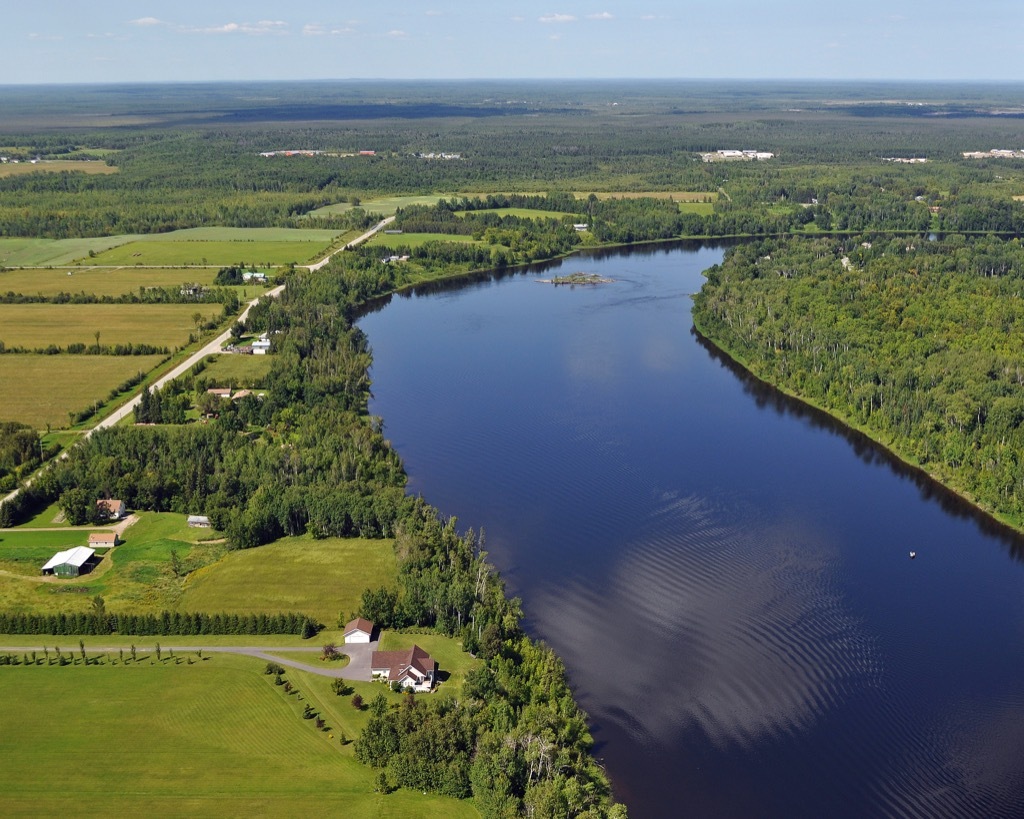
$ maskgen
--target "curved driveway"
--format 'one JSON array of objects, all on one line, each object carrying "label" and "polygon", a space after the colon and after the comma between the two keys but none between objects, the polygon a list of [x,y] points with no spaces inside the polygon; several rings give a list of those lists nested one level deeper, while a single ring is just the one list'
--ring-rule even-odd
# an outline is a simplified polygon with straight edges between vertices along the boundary
[{"label": "curved driveway", "polygon": [[[343,668],[331,668],[329,664],[321,665],[312,665],[276,655],[275,652],[318,654],[322,649],[314,646],[251,647],[241,646],[209,646],[161,644],[161,650],[185,653],[226,653],[253,657],[322,676],[357,681],[371,681],[370,664],[372,652],[377,649],[378,641],[367,644],[349,644],[337,647],[351,659]],[[23,653],[44,651],[44,645],[34,646],[0,646],[0,652]],[[120,652],[126,648],[122,646],[88,646],[87,654]],[[145,639],[152,639],[155,635],[147,635]]]}]

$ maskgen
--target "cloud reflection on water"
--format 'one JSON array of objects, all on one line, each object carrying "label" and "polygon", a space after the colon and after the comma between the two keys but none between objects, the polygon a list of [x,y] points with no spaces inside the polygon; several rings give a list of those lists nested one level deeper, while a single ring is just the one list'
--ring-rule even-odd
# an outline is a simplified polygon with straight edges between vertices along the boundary
[{"label": "cloud reflection on water", "polygon": [[769,736],[806,730],[853,688],[876,684],[880,671],[878,653],[832,587],[829,550],[815,534],[790,521],[768,522],[757,527],[723,523],[703,499],[666,499],[646,535],[625,546],[613,576],[600,589],[582,583],[553,590],[530,602],[542,631],[573,669],[587,706],[595,710],[594,717],[615,722],[639,740],[670,746],[680,733],[697,728],[720,750],[731,745],[747,748]]}]

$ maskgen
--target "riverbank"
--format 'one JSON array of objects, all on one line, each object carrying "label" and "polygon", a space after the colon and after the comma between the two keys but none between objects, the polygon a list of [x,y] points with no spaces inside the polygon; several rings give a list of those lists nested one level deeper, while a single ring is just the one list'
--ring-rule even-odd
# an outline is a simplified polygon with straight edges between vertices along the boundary
[{"label": "riverbank", "polygon": [[790,400],[797,402],[844,428],[849,433],[857,435],[881,451],[919,481],[926,481],[938,489],[949,494],[970,507],[973,512],[989,524],[1016,539],[1024,535],[1024,522],[1015,520],[983,505],[969,492],[962,487],[958,487],[948,474],[928,469],[909,454],[902,451],[890,440],[883,439],[876,431],[805,396],[780,384],[767,380],[754,372],[746,360],[717,339],[710,336],[700,324],[698,317],[693,314],[694,332],[703,345],[709,346],[743,372],[744,376]]}]

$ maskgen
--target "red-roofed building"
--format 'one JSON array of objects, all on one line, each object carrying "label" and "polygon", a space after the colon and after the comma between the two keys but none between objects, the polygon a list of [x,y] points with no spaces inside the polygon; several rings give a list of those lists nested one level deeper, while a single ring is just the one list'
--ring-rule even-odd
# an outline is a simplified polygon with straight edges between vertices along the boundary
[{"label": "red-roofed building", "polygon": [[415,645],[410,649],[395,651],[373,651],[371,659],[371,677],[411,688],[416,691],[431,691],[436,678],[437,664],[420,646]]}]

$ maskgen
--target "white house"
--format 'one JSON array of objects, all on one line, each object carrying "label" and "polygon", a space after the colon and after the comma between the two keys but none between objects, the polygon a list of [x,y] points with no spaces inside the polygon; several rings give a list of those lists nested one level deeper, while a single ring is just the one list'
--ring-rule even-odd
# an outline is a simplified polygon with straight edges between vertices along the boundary
[{"label": "white house", "polygon": [[196,515],[189,515],[187,521],[187,525],[192,528],[211,528],[211,523],[208,516]]},{"label": "white house", "polygon": [[89,534],[89,546],[95,548],[112,548],[117,546],[120,542],[117,534],[113,532],[98,532]]},{"label": "white house", "polygon": [[271,342],[267,336],[264,334],[252,343],[252,351],[254,355],[266,355],[269,351]]},{"label": "white house", "polygon": [[371,658],[371,678],[397,684],[422,692],[430,691],[435,683],[438,664],[419,646],[414,645],[411,649],[396,651],[373,651]]},{"label": "white house", "polygon": [[374,626],[373,622],[362,618],[355,618],[346,625],[344,632],[345,644],[352,644],[357,643],[366,644],[371,642]]}]

